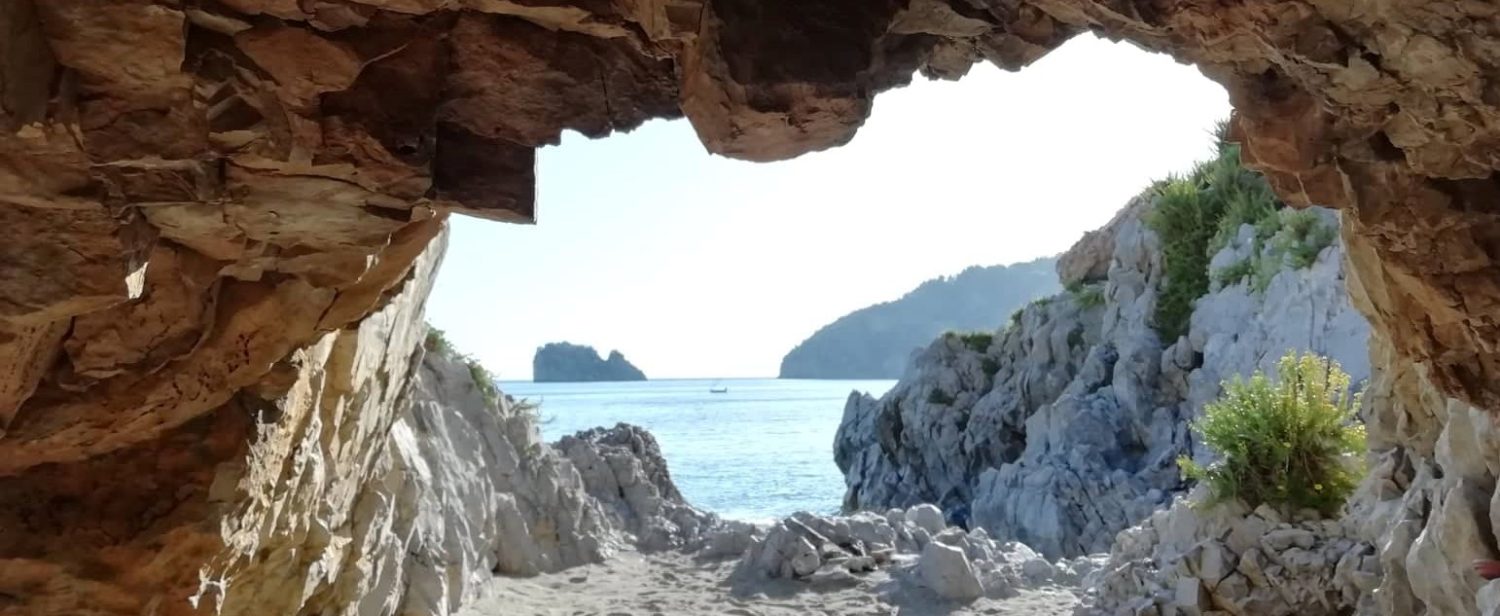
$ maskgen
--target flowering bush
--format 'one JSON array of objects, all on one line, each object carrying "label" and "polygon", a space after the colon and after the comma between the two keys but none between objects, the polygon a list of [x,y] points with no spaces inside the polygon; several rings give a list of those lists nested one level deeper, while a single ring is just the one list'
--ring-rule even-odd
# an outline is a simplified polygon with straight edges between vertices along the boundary
[{"label": "flowering bush", "polygon": [[1240,379],[1225,384],[1224,396],[1206,406],[1204,416],[1193,424],[1205,443],[1219,454],[1220,459],[1205,468],[1184,457],[1178,461],[1186,477],[1206,483],[1215,502],[1238,499],[1253,507],[1263,504],[1315,509],[1329,515],[1336,513],[1356,486],[1364,470],[1365,429],[1355,418],[1360,396],[1350,393],[1350,378],[1334,361],[1311,354],[1289,353],[1278,362],[1276,382],[1258,372],[1247,381]]}]

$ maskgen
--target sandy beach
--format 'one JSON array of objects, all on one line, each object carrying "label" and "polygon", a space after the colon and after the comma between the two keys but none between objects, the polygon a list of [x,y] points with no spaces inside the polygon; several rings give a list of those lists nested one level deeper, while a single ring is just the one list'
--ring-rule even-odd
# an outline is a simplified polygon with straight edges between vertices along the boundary
[{"label": "sandy beach", "polygon": [[583,566],[530,578],[496,578],[480,599],[460,611],[461,616],[653,616],[720,614],[739,616],[864,615],[917,616],[956,615],[1069,616],[1079,601],[1071,588],[1026,589],[1007,599],[982,599],[965,605],[944,601],[921,589],[895,583],[893,576],[905,575],[901,571],[879,570],[861,576],[811,581],[769,580],[746,583],[730,583],[736,560],[699,561],[690,555],[673,552],[648,554],[627,550],[600,564]]}]

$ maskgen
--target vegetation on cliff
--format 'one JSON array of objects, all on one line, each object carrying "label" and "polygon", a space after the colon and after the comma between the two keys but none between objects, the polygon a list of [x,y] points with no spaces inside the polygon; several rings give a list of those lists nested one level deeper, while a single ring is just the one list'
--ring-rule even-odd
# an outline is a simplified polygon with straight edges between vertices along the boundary
[{"label": "vegetation on cliff", "polygon": [[[1170,178],[1153,186],[1155,203],[1145,222],[1162,239],[1162,258],[1167,275],[1158,299],[1153,324],[1164,340],[1173,340],[1186,332],[1195,301],[1209,291],[1212,281],[1227,286],[1249,279],[1255,292],[1263,292],[1278,271],[1309,267],[1322,249],[1331,244],[1337,231],[1312,211],[1287,209],[1260,174],[1242,167],[1239,145],[1227,140],[1227,124],[1220,124],[1217,157],[1200,163],[1187,177]],[[1209,266],[1212,257],[1233,241],[1245,224],[1256,230],[1248,256],[1212,273]]]},{"label": "vegetation on cliff", "polygon": [[971,267],[955,276],[928,280],[897,300],[878,304],[855,311],[823,327],[793,349],[782,359],[780,378],[899,378],[912,352],[947,331],[993,331],[1005,324],[1007,315],[1036,298],[1058,292],[1055,258],[1044,258],[1007,266]]},{"label": "vegetation on cliff", "polygon": [[1278,361],[1276,381],[1257,371],[1248,381],[1238,378],[1225,384],[1225,395],[1205,407],[1205,415],[1192,427],[1221,458],[1206,468],[1184,457],[1178,461],[1186,477],[1206,483],[1214,502],[1238,499],[1253,508],[1261,504],[1297,509],[1311,508],[1330,515],[1336,513],[1357,485],[1363,472],[1357,456],[1365,451],[1365,427],[1355,419],[1360,395],[1350,393],[1350,378],[1336,362],[1313,354],[1299,355],[1293,351]]},{"label": "vegetation on cliff", "polygon": [[497,403],[501,393],[495,383],[497,378],[475,358],[459,351],[447,338],[443,331],[428,324],[428,332],[424,341],[424,349],[428,352],[464,363],[467,367],[476,387],[483,398],[491,404]]},{"label": "vegetation on cliff", "polygon": [[646,379],[645,373],[629,362],[618,350],[611,350],[607,358],[602,358],[593,347],[565,342],[547,344],[537,349],[533,361],[533,381],[538,382],[642,381]]}]

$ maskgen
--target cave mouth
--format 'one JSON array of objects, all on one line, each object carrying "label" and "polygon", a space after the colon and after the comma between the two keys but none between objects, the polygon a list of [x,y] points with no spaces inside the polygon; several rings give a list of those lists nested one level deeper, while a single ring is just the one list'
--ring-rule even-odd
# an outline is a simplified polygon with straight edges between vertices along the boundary
[{"label": "cave mouth", "polygon": [[[1228,96],[1215,82],[1165,56],[1084,33],[1020,73],[981,64],[959,81],[921,80],[883,94],[855,139],[838,148],[771,163],[745,162],[707,153],[685,120],[656,121],[596,141],[574,132],[538,152],[536,225],[519,225],[462,217],[451,218],[446,257],[427,307],[427,321],[497,376],[502,392],[538,403],[546,441],[623,421],[654,433],[688,502],[725,514],[766,521],[796,512],[837,510],[845,484],[827,451],[851,388],[879,395],[891,387],[912,349],[925,347],[945,329],[995,331],[1025,302],[1060,290],[1052,261],[1035,266],[1052,284],[1032,284],[1015,273],[1017,289],[986,310],[976,290],[946,314],[930,305],[928,317],[945,323],[929,332],[906,322],[889,322],[906,351],[885,353],[883,343],[864,352],[894,360],[895,372],[851,362],[836,377],[822,386],[761,380],[793,377],[786,364],[803,341],[845,315],[978,270],[1048,260],[1107,222],[1155,180],[1186,172],[1216,150],[1215,125],[1229,117]],[[585,359],[547,361],[550,375],[534,374],[548,345],[581,344],[593,359],[618,351],[657,385],[587,384],[630,377]],[[746,435],[777,433],[781,438],[720,442],[713,440],[735,424]],[[786,481],[752,490],[757,478],[777,476]],[[802,414],[806,425],[769,419]],[[704,397],[718,386],[730,390],[730,396]],[[552,383],[563,378],[586,382],[575,386]],[[715,423],[707,430],[682,417]]]},{"label": "cave mouth", "polygon": [[[447,255],[428,308],[430,320],[506,380],[530,379],[532,351],[546,343],[572,339],[606,349],[620,349],[654,378],[774,377],[779,357],[818,326],[859,307],[897,298],[924,280],[957,274],[968,267],[1027,261],[1063,252],[1086,232],[1102,226],[1154,179],[1185,172],[1214,149],[1213,127],[1229,115],[1227,96],[1214,82],[1162,55],[1083,34],[1019,73],[981,64],[960,81],[921,80],[882,95],[857,137],[843,147],[762,165],[706,153],[686,120],[656,121],[597,141],[572,131],[538,153],[536,224],[520,226],[462,217],[451,218]],[[484,307],[495,319],[470,319],[474,307]],[[512,254],[547,255],[544,259],[517,261]],[[727,362],[717,348],[737,349]]]}]

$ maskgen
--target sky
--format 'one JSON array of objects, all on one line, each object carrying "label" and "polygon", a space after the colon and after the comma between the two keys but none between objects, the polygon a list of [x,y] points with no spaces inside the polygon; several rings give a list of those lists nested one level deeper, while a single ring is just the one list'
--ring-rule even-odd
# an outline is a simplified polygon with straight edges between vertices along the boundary
[{"label": "sky", "polygon": [[924,80],[877,96],[872,115],[850,144],[776,163],[750,163],[707,154],[687,121],[653,121],[631,132],[593,141],[571,132],[538,154],[537,225],[516,225],[455,216],[452,223],[449,248],[428,308],[428,319],[461,350],[475,356],[503,380],[529,380],[536,347],[560,340],[620,351],[651,378],[775,377],[784,353],[825,324],[860,307],[897,298],[926,279],[956,273],[969,266],[1013,263],[1063,252],[1085,232],[1100,226],[1154,179],[1185,170],[1212,153],[1212,124],[1230,115],[1227,95],[1194,68],[1122,43],[1112,43],[1083,34],[1017,74],[981,63],[959,82]]}]

